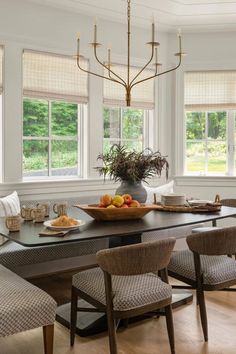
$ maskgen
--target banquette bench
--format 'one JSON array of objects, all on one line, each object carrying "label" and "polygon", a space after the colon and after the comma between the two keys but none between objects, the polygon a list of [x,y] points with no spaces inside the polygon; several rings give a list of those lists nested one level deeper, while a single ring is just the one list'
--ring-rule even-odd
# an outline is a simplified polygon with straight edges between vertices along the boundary
[{"label": "banquette bench", "polygon": [[[11,270],[24,278],[30,278],[36,276],[71,270],[90,265],[95,263],[95,255],[98,250],[108,247],[108,239],[103,239],[86,241],[82,241],[78,243],[35,247],[25,247],[12,241],[4,239],[5,241],[0,247],[0,264]],[[72,198],[67,200],[69,208],[69,212],[73,207],[73,205],[86,202]],[[52,211],[53,203],[59,203],[66,200],[61,200],[50,200],[50,207]],[[26,206],[32,206],[33,202],[31,201],[24,201],[20,204]],[[49,202],[47,200],[40,200],[39,203]],[[87,203],[92,201],[87,199]]]},{"label": "banquette bench", "polygon": [[[105,238],[103,239],[86,241],[82,241],[78,243],[36,247],[25,247],[12,241],[7,240],[4,244],[0,245],[0,264],[1,264],[15,273],[25,278],[27,278],[71,270],[89,266],[90,265],[95,264],[95,255],[98,250],[110,247],[109,246],[109,240]],[[180,237],[182,238],[190,234],[194,225],[191,226],[178,228],[168,230],[154,231],[143,234],[142,239],[144,241],[154,240],[172,236],[177,238]],[[69,208],[73,208],[73,205],[80,203],[94,203],[94,197],[83,197],[78,199],[73,198],[67,199]],[[22,201],[21,205],[29,206],[33,204],[32,201]],[[50,200],[51,210],[54,203],[59,203],[64,200]],[[39,200],[40,203],[48,202],[48,200]]]}]

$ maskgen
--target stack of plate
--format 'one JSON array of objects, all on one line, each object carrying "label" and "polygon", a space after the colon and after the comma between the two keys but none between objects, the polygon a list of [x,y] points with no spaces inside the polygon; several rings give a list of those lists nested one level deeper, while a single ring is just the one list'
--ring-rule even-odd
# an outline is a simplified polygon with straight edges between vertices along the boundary
[{"label": "stack of plate", "polygon": [[161,196],[161,202],[163,205],[170,206],[180,206],[185,204],[186,202],[186,195],[184,194],[178,194],[173,193],[169,194],[166,194]]}]

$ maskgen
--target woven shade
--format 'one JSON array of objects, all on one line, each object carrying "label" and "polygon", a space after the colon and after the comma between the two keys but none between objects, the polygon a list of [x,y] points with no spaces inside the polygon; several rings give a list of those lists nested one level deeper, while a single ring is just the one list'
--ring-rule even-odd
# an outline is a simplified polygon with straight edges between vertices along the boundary
[{"label": "woven shade", "polygon": [[4,47],[0,46],[0,94],[2,94],[3,90],[3,48]]},{"label": "woven shade", "polygon": [[185,109],[189,111],[196,111],[217,110],[236,109],[236,71],[207,71],[203,72],[200,71],[196,72],[185,72]]},{"label": "woven shade", "polygon": [[[149,109],[154,109],[154,79],[151,79],[144,82],[140,83],[133,87],[131,91],[131,106],[140,108]],[[126,106],[126,91],[124,87],[118,84],[108,80],[104,79],[104,104],[108,105],[119,106]],[[118,64],[113,64],[110,69],[126,81],[127,79],[127,66]],[[150,76],[154,74],[154,72],[150,70],[145,70],[138,78],[139,81]],[[131,67],[130,73],[131,81],[141,69],[137,67]],[[107,76],[107,70],[103,73]],[[113,74],[112,77],[116,78]]]},{"label": "woven shade", "polygon": [[[87,81],[88,75],[77,68],[76,60],[71,57],[67,56],[25,50],[23,58],[23,92],[25,96],[54,99],[66,99],[67,101],[78,102],[88,102],[88,85]],[[81,60],[81,64],[86,70],[88,67],[88,60]]]}]

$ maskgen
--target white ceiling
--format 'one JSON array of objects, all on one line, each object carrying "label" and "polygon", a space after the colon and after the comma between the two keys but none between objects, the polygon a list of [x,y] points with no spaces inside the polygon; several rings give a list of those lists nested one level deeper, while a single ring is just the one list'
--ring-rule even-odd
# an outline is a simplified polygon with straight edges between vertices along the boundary
[{"label": "white ceiling", "polygon": [[[151,19],[153,17],[161,30],[174,31],[178,28],[181,28],[183,32],[192,31],[197,32],[199,31],[236,30],[236,1],[227,0],[223,1],[219,0],[131,0],[131,16],[133,25],[145,27],[150,25]],[[37,0],[28,0],[28,1],[80,13],[91,16],[97,17],[98,21],[103,18],[108,20],[126,23],[126,16],[127,0]]]}]

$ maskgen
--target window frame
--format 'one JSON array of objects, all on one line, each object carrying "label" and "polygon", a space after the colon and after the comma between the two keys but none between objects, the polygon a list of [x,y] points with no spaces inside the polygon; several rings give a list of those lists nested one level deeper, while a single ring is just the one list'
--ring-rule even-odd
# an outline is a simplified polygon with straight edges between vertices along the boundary
[{"label": "window frame", "polygon": [[[174,147],[171,160],[172,172],[172,176],[175,177],[176,181],[180,185],[188,184],[189,186],[201,183],[201,185],[207,186],[211,185],[212,186],[218,186],[218,183],[226,184],[230,183],[234,186],[236,174],[233,174],[232,169],[228,168],[228,173],[225,175],[222,174],[218,175],[185,175],[184,165],[186,152],[185,145],[186,147],[186,129],[185,118],[184,95],[184,73],[190,71],[199,71],[226,70],[236,70],[235,62],[223,61],[217,65],[215,62],[203,61],[185,62],[175,73],[175,96],[173,102],[174,106],[173,107],[175,114],[171,120],[174,134],[172,142]],[[233,139],[231,138],[228,147],[229,160],[232,159],[232,155],[234,148],[236,153],[236,142],[232,144]],[[233,133],[232,129],[228,126],[229,135]]]},{"label": "window frame", "polygon": [[[25,99],[34,100],[43,100],[48,102],[48,136],[23,136],[23,121],[24,115],[22,109],[22,164],[23,162],[23,145],[24,141],[37,140],[44,141],[48,141],[48,175],[42,176],[24,176],[23,165],[22,166],[22,180],[27,182],[32,181],[37,181],[55,179],[59,180],[62,179],[66,179],[83,178],[85,173],[84,167],[84,156],[85,136],[84,132],[85,126],[85,121],[87,121],[87,103],[71,102],[73,101],[67,102],[66,100],[47,98],[48,97],[43,98],[23,96],[22,103]],[[75,104],[80,107],[77,112],[77,122],[78,120],[77,129],[77,135],[75,138],[64,136],[56,136],[56,137],[51,134],[52,110],[52,102],[62,102]],[[77,141],[77,174],[69,176],[65,175],[58,176],[52,174],[52,140],[69,141]]]},{"label": "window frame", "polygon": [[[143,110],[143,122],[144,120],[143,132],[142,141],[141,139],[143,148],[144,149],[149,147],[149,148],[153,149],[153,137],[151,136],[151,132],[153,132],[153,122],[154,110],[135,107],[130,107],[130,109],[138,110]],[[112,108],[110,109],[117,108],[119,109],[120,126],[121,134],[122,137],[123,132],[122,127],[123,118],[124,110],[128,107],[124,107],[122,106],[120,107],[112,105],[104,104],[102,109],[107,108]],[[105,138],[104,135],[104,128],[103,130],[103,149],[104,147],[104,142],[107,141],[115,140],[122,145],[124,140],[127,141],[134,141],[138,139],[132,138],[134,139],[129,139],[121,137],[121,138]],[[103,125],[104,123],[104,115],[103,117]]]},{"label": "window frame", "polygon": [[[201,112],[199,111],[189,111],[185,110],[184,115],[185,138],[185,142],[184,149],[185,147],[184,160],[184,175],[187,176],[225,176],[230,175],[229,170],[229,147],[230,145],[228,137],[230,128],[232,132],[232,121],[230,125],[229,123],[229,110],[220,110],[214,111],[212,110],[200,111],[205,114],[205,131],[204,138],[202,139],[198,139],[188,140],[187,137],[187,113],[190,112]],[[213,113],[215,112],[226,112],[226,136],[225,141],[223,140],[217,140],[217,142],[225,142],[226,146],[226,169],[225,174],[224,174],[220,172],[209,172],[207,171],[208,161],[209,163],[208,154],[208,145],[211,141],[208,136],[208,118],[209,113]],[[187,143],[190,142],[197,143],[202,141],[205,145],[205,149],[204,153],[205,159],[204,168],[204,172],[188,172],[187,169]]]}]

